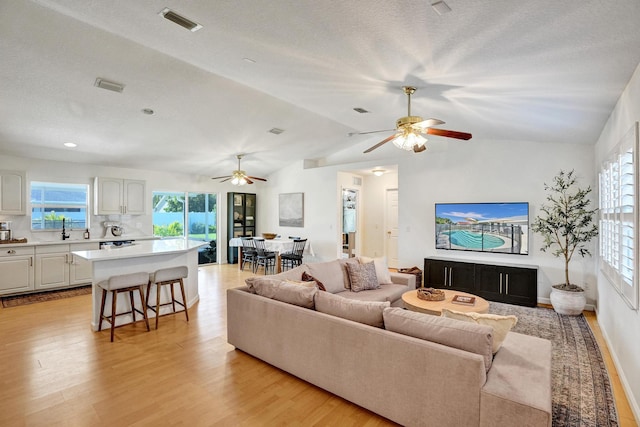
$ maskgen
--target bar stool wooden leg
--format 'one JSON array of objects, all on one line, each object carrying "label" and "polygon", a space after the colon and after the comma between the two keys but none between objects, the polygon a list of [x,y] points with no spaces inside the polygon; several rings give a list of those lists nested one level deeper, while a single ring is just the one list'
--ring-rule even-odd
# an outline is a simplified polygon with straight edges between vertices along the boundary
[{"label": "bar stool wooden leg", "polygon": [[183,303],[184,301],[184,310],[186,317],[187,323],[189,320],[187,305],[186,297],[183,280],[182,278],[179,280],[181,292]]},{"label": "bar stool wooden leg", "polygon": [[155,321],[155,325],[156,331],[158,328],[158,323],[160,315],[160,310],[161,290],[161,284],[157,282],[156,291],[156,305],[155,310],[156,316]]},{"label": "bar stool wooden leg", "polygon": [[140,285],[138,289],[139,291],[142,307],[143,305],[143,315],[147,330],[148,331],[150,331],[150,327],[148,319],[148,316],[146,315],[147,311],[147,306],[144,297],[143,285]]},{"label": "bar stool wooden leg", "polygon": [[118,291],[116,290],[111,292],[112,300],[111,320],[110,337],[111,342],[113,342],[114,338],[115,321],[116,317],[116,311],[117,299]]},{"label": "bar stool wooden leg", "polygon": [[104,315],[104,311],[106,300],[107,291],[104,289],[102,289],[101,304],[100,316],[99,318],[98,331],[101,331]]}]

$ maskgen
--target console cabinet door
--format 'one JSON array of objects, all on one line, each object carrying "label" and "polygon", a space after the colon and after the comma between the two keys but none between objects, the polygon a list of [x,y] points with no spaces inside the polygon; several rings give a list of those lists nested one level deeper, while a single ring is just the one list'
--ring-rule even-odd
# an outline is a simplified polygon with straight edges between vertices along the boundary
[{"label": "console cabinet door", "polygon": [[478,295],[489,300],[528,306],[537,306],[537,270],[529,268],[506,267],[489,265],[477,265],[476,282]]},{"label": "console cabinet door", "polygon": [[431,287],[455,290],[463,292],[474,293],[475,289],[475,269],[474,264],[468,263],[449,261],[425,259],[425,287]]}]

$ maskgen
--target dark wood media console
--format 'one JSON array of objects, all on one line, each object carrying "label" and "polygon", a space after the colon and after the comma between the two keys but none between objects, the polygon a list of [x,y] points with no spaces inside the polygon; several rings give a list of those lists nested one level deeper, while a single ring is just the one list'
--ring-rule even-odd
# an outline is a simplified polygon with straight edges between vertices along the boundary
[{"label": "dark wood media console", "polygon": [[475,294],[491,301],[501,302],[532,307],[537,305],[537,266],[509,266],[471,262],[456,261],[439,258],[424,258],[424,287],[442,288]]}]

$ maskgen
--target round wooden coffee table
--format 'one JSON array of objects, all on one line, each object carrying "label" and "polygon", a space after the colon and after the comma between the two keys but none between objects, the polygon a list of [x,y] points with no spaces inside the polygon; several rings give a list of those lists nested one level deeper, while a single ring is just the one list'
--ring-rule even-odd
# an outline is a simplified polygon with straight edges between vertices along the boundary
[{"label": "round wooden coffee table", "polygon": [[[476,295],[458,291],[444,290],[445,294],[445,299],[441,301],[430,301],[419,299],[416,290],[406,291],[402,296],[402,299],[406,309],[413,311],[441,316],[443,307],[455,311],[466,312],[487,313],[489,309],[489,303],[484,299]],[[475,305],[464,305],[451,302],[454,295],[459,295],[471,297],[475,297]]]}]

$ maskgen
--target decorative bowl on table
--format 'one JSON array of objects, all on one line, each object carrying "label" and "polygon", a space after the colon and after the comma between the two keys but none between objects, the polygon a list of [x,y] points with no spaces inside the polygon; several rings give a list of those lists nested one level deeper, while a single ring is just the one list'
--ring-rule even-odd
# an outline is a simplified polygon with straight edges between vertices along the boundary
[{"label": "decorative bowl on table", "polygon": [[267,240],[271,240],[275,238],[278,235],[275,233],[262,233],[262,237]]}]

